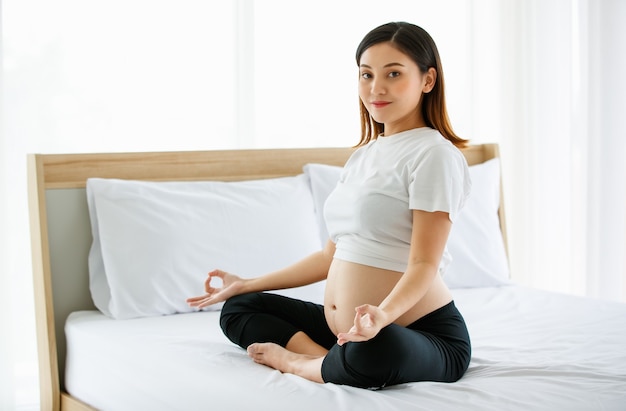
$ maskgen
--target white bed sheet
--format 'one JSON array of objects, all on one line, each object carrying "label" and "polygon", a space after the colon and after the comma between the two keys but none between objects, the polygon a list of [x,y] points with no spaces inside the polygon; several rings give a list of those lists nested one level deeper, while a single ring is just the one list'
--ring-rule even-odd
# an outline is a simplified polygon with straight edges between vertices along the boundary
[{"label": "white bed sheet", "polygon": [[217,311],[128,320],[113,320],[95,311],[75,312],[66,322],[67,347],[66,390],[75,397],[101,410],[327,410],[539,410],[626,410],[626,305],[541,291],[518,286],[506,286],[501,288],[453,289],[456,303],[466,318],[473,343],[473,355],[469,370],[461,380],[452,384],[426,382],[406,384],[377,391],[372,391],[330,384],[318,384],[253,363],[242,350],[228,341],[219,328]]}]

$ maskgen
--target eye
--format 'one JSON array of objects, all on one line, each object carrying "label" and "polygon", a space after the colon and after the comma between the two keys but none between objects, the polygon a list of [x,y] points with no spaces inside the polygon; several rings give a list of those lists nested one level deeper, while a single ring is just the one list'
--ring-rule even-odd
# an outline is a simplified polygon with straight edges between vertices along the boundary
[{"label": "eye", "polygon": [[388,74],[389,77],[392,78],[398,77],[401,73],[396,71],[393,71]]},{"label": "eye", "polygon": [[361,78],[366,79],[370,79],[372,77],[370,73],[364,72],[362,73],[361,74]]}]

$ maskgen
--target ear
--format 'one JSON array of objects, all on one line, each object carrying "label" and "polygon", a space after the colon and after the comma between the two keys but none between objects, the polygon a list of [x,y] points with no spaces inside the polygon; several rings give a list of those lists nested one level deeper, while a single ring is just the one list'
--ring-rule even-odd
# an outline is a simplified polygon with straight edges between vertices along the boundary
[{"label": "ear", "polygon": [[434,67],[430,67],[427,72],[423,74],[423,90],[422,88],[423,93],[429,93],[434,88],[436,81],[437,77],[437,73]]}]

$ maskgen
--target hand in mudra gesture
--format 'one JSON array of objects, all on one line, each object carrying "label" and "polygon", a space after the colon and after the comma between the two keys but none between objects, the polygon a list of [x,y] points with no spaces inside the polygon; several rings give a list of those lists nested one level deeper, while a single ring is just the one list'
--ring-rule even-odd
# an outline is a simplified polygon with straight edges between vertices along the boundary
[{"label": "hand in mudra gesture", "polygon": [[369,340],[377,335],[383,327],[387,324],[386,320],[387,316],[386,312],[378,307],[373,305],[366,304],[355,308],[356,312],[353,327],[346,333],[339,333],[337,336],[337,342],[340,346],[348,342],[359,342]]},{"label": "hand in mudra gesture", "polygon": [[[208,277],[205,281],[205,288],[206,294],[195,297],[191,297],[186,300],[189,306],[201,309],[210,305],[225,301],[231,297],[242,293],[241,292],[244,280],[237,276],[221,270],[215,270],[208,273]],[[219,279],[222,283],[222,287],[216,287],[212,284],[215,278]]]}]

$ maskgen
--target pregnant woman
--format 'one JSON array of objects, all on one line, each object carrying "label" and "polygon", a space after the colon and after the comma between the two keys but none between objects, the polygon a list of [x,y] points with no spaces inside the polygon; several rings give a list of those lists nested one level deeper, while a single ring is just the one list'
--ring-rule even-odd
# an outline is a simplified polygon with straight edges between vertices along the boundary
[{"label": "pregnant woman", "polygon": [[[467,327],[442,277],[450,260],[446,247],[449,232],[471,188],[467,164],[460,150],[468,142],[455,135],[450,124],[445,104],[443,71],[436,45],[428,33],[416,25],[400,22],[385,24],[368,32],[356,51],[362,131],[360,141],[343,169],[339,183],[326,201],[324,214],[330,237],[325,248],[286,268],[250,280],[219,270],[211,271],[205,282],[206,295],[189,298],[188,304],[200,308],[224,301],[220,322],[226,337],[246,350],[253,361],[321,383],[332,383],[375,389],[406,382],[425,381],[453,382],[462,377],[469,365],[471,348]],[[327,279],[323,306],[265,292],[310,284]],[[211,282],[217,276],[223,284],[215,288]]]}]

